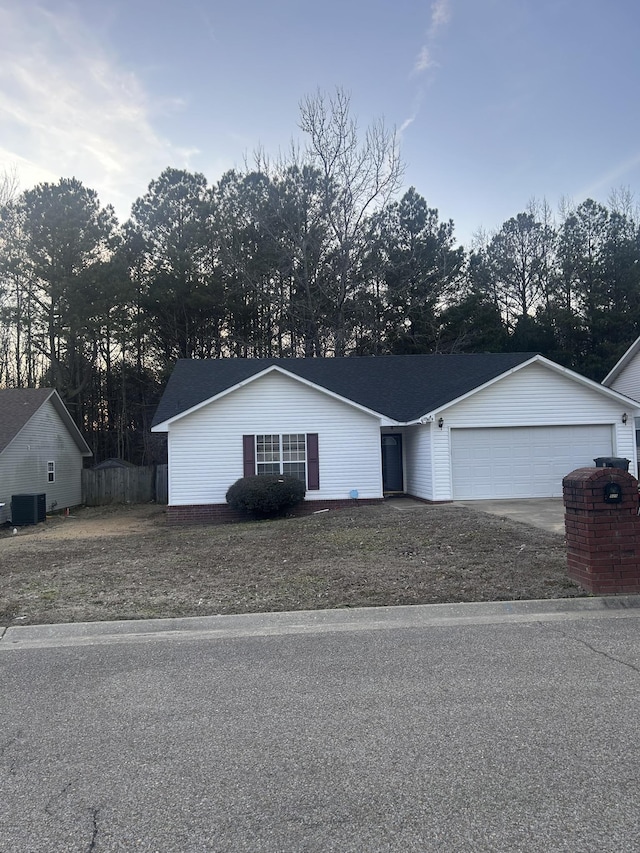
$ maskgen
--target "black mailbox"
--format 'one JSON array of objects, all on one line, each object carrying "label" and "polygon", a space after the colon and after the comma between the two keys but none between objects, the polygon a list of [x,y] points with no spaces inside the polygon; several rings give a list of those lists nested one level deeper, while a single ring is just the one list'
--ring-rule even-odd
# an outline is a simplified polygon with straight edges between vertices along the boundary
[{"label": "black mailbox", "polygon": [[605,485],[604,490],[604,501],[608,503],[620,503],[622,500],[622,488],[620,484],[612,482]]}]

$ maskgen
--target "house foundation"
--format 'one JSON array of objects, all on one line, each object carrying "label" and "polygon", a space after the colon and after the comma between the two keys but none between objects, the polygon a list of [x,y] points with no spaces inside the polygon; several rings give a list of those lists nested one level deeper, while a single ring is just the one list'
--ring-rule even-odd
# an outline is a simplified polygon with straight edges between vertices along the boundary
[{"label": "house foundation", "polygon": [[[169,524],[221,524],[248,521],[247,515],[234,510],[226,504],[172,505],[167,506],[167,520]],[[379,504],[383,503],[383,499],[358,499],[305,501],[288,512],[290,516],[303,516],[326,510],[333,510]]]}]

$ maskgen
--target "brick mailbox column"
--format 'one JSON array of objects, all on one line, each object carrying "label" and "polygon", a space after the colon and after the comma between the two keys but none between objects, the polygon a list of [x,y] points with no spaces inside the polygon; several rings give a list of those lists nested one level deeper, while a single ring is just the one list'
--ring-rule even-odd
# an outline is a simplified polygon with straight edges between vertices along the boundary
[{"label": "brick mailbox column", "polygon": [[[565,523],[568,558],[568,575],[593,594],[640,593],[640,519],[638,515],[638,481],[624,470],[613,468],[579,468],[563,478],[563,493],[565,509]],[[621,502],[606,501],[605,489],[610,484],[620,488]]]}]

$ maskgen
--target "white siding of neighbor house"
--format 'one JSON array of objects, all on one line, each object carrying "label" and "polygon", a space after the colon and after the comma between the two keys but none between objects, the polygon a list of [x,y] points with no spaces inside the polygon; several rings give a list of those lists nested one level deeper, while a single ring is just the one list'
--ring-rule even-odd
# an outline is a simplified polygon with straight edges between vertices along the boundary
[{"label": "white siding of neighbor house", "polygon": [[[13,440],[0,455],[0,503],[5,503],[5,507],[0,509],[0,521],[10,520],[10,506],[12,494],[46,493],[46,511],[61,510],[82,503],[81,482],[81,473],[84,458],[50,400],[45,402]],[[55,462],[55,483],[48,483],[47,464],[50,460]]]},{"label": "white siding of neighbor house", "polygon": [[636,354],[630,361],[620,372],[609,387],[635,400],[640,400],[640,354]]},{"label": "white siding of neighbor house", "polygon": [[407,428],[404,434],[405,460],[405,490],[408,494],[428,500],[433,499],[432,431],[435,425],[428,423],[423,425],[417,425]]},{"label": "white siding of neighbor house", "polygon": [[249,434],[318,433],[319,451],[320,489],[307,492],[306,500],[348,499],[352,490],[357,490],[360,499],[382,498],[380,423],[378,419],[293,379],[274,372],[259,378],[171,424],[168,435],[169,465],[169,505],[224,503],[227,489],[243,475],[242,435]]},{"label": "white siding of neighbor house", "polygon": [[[448,500],[452,499],[452,483],[450,430],[454,428],[553,425],[610,424],[613,429],[613,454],[631,460],[630,471],[634,472],[637,466],[634,430],[634,415],[638,413],[594,390],[541,364],[535,363],[514,372],[466,399],[442,411],[444,422],[443,428],[432,427],[432,438],[434,469],[433,500]],[[622,425],[622,414],[626,411],[628,418],[627,425]]]}]

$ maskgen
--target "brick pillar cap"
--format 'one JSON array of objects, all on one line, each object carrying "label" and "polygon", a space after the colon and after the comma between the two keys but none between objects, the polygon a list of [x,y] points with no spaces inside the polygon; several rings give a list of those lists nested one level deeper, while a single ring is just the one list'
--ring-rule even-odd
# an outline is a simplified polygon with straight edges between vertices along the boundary
[{"label": "brick pillar cap", "polygon": [[606,467],[602,468],[590,467],[582,467],[571,472],[563,478],[563,486],[567,487],[576,486],[589,482],[606,481],[606,482],[633,483],[637,484],[637,480],[629,473],[619,468]]}]

